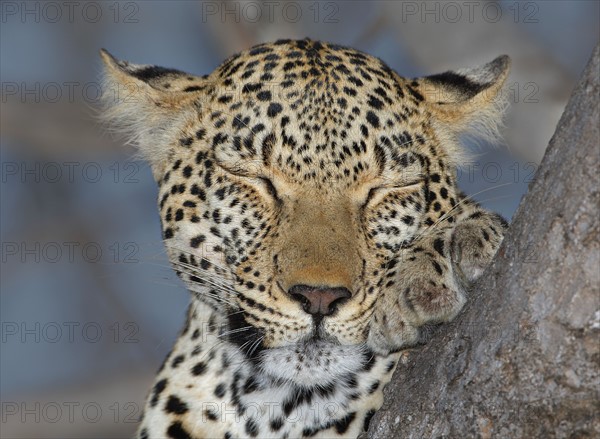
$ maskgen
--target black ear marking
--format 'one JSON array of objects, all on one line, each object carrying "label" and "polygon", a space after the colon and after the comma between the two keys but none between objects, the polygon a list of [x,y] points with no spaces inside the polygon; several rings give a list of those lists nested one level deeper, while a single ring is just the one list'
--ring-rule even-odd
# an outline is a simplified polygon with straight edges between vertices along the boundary
[{"label": "black ear marking", "polygon": [[473,68],[454,71],[448,71],[438,74],[431,75],[423,78],[435,87],[446,91],[446,93],[441,93],[445,100],[454,101],[465,101],[474,97],[483,91],[493,86],[505,77],[510,66],[510,58],[506,55],[502,55],[487,64]]},{"label": "black ear marking", "polygon": [[[148,84],[152,87],[163,89],[171,88],[172,83],[165,88],[162,79],[169,77],[179,80],[187,79],[184,84],[177,84],[172,91],[200,91],[200,89],[188,90],[199,84],[203,78],[193,76],[181,70],[154,65],[138,64],[133,64],[123,60],[118,59],[105,49],[101,49],[100,52],[101,57],[107,67],[111,70],[126,75],[127,77],[134,78]],[[190,85],[189,80],[195,81]]]},{"label": "black ear marking", "polygon": [[428,80],[435,84],[445,86],[453,89],[461,94],[467,99],[474,96],[489,86],[491,84],[487,83],[483,84],[472,81],[467,77],[451,71],[448,71],[443,73],[432,75],[427,77]]},{"label": "black ear marking", "polygon": [[184,75],[189,76],[184,72],[176,69],[168,68],[157,66],[147,66],[140,69],[130,71],[131,75],[143,81],[148,81],[160,77],[167,75]]}]

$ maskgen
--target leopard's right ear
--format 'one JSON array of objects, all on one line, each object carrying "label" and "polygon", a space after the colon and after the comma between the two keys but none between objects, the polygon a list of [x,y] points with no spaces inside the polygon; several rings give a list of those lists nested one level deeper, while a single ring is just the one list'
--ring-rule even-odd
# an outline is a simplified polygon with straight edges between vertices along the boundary
[{"label": "leopard's right ear", "polygon": [[492,141],[500,139],[499,130],[503,113],[507,106],[507,94],[502,92],[502,88],[509,74],[511,62],[509,56],[503,55],[486,64],[477,67],[445,72],[439,74],[418,78],[419,93],[436,118],[446,129],[455,134],[469,134]]},{"label": "leopard's right ear", "polygon": [[155,178],[160,178],[163,174],[170,155],[182,136],[181,130],[188,121],[195,116],[201,97],[208,85],[205,77],[197,77],[178,70],[150,65],[138,65],[118,60],[102,48],[100,54],[104,64],[104,69],[101,119],[111,131],[125,137],[127,142],[135,144],[139,149],[141,156],[150,163]]}]

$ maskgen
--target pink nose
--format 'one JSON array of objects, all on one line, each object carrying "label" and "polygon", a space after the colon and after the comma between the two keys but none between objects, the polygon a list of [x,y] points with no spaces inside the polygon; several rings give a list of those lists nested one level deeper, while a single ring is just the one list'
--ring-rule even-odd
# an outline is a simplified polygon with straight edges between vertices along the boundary
[{"label": "pink nose", "polygon": [[331,287],[317,287],[305,285],[295,285],[289,289],[288,294],[303,305],[303,309],[308,313],[312,315],[322,315],[324,316],[331,315],[337,308],[341,304],[351,297],[351,293],[347,288],[341,287],[329,288]]}]

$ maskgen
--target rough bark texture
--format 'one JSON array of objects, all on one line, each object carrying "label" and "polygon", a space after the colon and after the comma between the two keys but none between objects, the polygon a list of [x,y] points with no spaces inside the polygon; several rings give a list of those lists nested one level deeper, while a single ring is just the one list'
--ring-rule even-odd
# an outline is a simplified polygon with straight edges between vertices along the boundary
[{"label": "rough bark texture", "polygon": [[600,438],[599,393],[600,325],[599,178],[599,118],[598,101],[599,47],[597,47],[565,110],[528,194],[524,197],[493,265],[473,288],[468,306],[454,323],[437,328],[427,345],[404,352],[393,379],[385,390],[385,404],[373,419],[366,437],[375,439],[406,438]]}]

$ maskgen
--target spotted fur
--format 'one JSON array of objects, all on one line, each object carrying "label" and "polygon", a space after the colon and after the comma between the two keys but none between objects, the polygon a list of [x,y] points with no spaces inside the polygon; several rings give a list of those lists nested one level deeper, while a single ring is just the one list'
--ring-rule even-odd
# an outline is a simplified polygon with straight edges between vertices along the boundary
[{"label": "spotted fur", "polygon": [[[414,79],[402,78],[379,59],[349,48],[308,40],[264,43],[229,58],[210,75],[199,77],[163,67],[128,64],[102,52],[107,74],[106,117],[112,126],[138,144],[158,183],[163,237],[172,265],[191,293],[191,304],[184,329],[157,376],[138,433],[138,438],[357,437],[382,403],[382,389],[392,375],[401,348],[418,343],[420,327],[452,320],[466,303],[465,287],[484,272],[501,242],[506,225],[500,216],[484,210],[456,188],[456,167],[463,159],[457,136],[467,132],[494,137],[502,108],[499,91],[509,71],[508,57],[501,57],[479,68]],[[326,294],[335,294],[336,301],[324,306]]]}]

